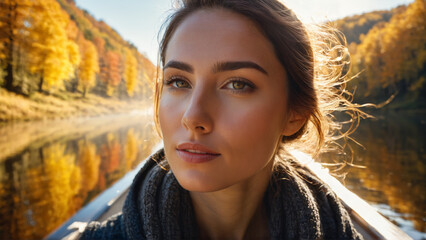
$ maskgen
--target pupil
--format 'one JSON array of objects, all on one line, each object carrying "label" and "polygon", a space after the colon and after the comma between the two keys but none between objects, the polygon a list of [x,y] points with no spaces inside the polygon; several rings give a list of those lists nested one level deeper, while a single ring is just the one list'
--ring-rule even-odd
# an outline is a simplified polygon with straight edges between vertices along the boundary
[{"label": "pupil", "polygon": [[184,85],[183,81],[177,81],[176,83],[178,87],[183,87]]},{"label": "pupil", "polygon": [[234,88],[237,89],[242,89],[244,85],[243,84],[243,83],[238,82],[234,82],[233,85]]}]

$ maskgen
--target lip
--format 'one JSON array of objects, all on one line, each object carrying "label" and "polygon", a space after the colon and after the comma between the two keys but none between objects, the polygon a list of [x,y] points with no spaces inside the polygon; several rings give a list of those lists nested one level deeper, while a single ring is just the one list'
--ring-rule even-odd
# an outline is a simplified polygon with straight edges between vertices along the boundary
[{"label": "lip", "polygon": [[203,145],[194,143],[182,143],[177,146],[176,150],[179,157],[183,160],[190,163],[200,163],[207,162],[213,160],[221,155],[221,154],[214,151]]}]

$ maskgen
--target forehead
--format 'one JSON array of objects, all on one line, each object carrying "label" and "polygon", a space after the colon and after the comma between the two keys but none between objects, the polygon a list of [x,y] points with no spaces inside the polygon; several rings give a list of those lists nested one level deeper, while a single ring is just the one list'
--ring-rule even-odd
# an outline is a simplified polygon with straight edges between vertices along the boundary
[{"label": "forehead", "polygon": [[262,62],[266,65],[271,64],[271,61],[277,61],[272,44],[269,41],[261,32],[256,24],[246,17],[228,10],[220,9],[210,9],[206,10],[199,10],[193,13],[189,16],[178,26],[170,40],[167,47],[165,63],[171,60],[177,60],[189,62],[206,63],[210,61],[221,61],[225,60],[229,61],[250,60],[260,63]]}]

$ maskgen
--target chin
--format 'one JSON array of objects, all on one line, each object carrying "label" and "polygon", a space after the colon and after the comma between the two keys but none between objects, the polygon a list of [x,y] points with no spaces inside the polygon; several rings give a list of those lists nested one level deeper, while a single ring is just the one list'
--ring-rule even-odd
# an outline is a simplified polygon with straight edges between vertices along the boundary
[{"label": "chin", "polygon": [[220,176],[216,176],[212,178],[201,173],[193,171],[188,171],[185,173],[177,173],[179,174],[174,173],[176,178],[181,186],[188,191],[193,192],[213,192],[218,191],[224,189],[228,187],[233,184],[226,184]]}]

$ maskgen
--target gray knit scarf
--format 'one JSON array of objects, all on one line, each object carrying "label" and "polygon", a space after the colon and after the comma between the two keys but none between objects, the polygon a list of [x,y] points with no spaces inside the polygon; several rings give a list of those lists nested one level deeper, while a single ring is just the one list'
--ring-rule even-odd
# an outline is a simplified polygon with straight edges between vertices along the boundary
[{"label": "gray knit scarf", "polygon": [[[152,156],[136,176],[131,187],[123,208],[122,213],[112,217],[103,223],[91,222],[82,234],[80,239],[130,239],[134,240],[149,239],[155,240],[166,239],[197,239],[198,229],[189,192],[181,187],[171,171],[166,171],[157,164],[165,160],[164,151],[161,150]],[[267,212],[269,229],[270,239],[363,239],[355,230],[346,211],[333,192],[310,172],[292,162],[287,169],[282,169],[275,172],[264,198],[265,208]]]}]

